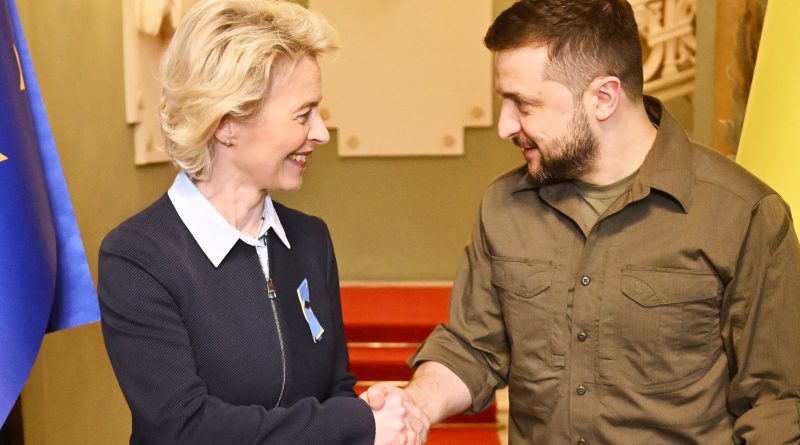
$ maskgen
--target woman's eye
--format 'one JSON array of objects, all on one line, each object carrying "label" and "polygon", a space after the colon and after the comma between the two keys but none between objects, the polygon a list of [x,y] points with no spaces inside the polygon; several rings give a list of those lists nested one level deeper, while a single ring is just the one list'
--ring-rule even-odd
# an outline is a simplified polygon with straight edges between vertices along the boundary
[{"label": "woman's eye", "polygon": [[309,109],[303,113],[298,115],[297,118],[298,120],[302,122],[306,122],[310,117],[313,110],[311,109]]}]

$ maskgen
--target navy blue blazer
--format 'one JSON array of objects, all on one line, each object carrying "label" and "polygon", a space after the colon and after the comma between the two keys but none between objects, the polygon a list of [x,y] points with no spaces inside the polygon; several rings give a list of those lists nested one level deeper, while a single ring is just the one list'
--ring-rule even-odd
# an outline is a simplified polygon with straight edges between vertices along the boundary
[{"label": "navy blue blazer", "polygon": [[[375,432],[374,418],[367,404],[356,398],[353,390],[354,378],[348,371],[348,356],[343,332],[337,267],[330,236],[323,221],[275,203],[275,208],[293,248],[287,249],[273,233],[268,233],[271,271],[277,297],[270,300],[255,248],[239,240],[218,267],[213,266],[180,218],[166,194],[148,208],[121,224],[107,235],[100,249],[98,291],[100,300],[104,340],[115,373],[132,413],[131,444],[373,444]],[[304,279],[308,280],[312,308],[326,334],[315,344],[301,309],[296,289]]]}]

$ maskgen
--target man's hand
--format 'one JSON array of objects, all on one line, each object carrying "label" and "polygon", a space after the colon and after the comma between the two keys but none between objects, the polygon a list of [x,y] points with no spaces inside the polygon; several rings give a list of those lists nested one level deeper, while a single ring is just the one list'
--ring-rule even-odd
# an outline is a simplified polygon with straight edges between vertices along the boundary
[{"label": "man's hand", "polygon": [[379,410],[383,408],[386,398],[390,395],[396,395],[413,404],[414,402],[412,398],[404,391],[399,387],[386,383],[378,383],[369,388],[360,395],[360,398],[368,402],[368,403],[373,410]]},{"label": "man's hand", "polygon": [[440,363],[429,361],[421,364],[417,369],[409,385],[403,389],[384,383],[376,384],[361,394],[361,398],[367,401],[373,409],[381,409],[388,395],[397,395],[417,406],[422,412],[422,416],[426,423],[426,433],[431,423],[437,423],[452,415],[466,411],[472,405],[472,396],[465,383],[452,371]]},{"label": "man's hand", "polygon": [[400,388],[385,383],[381,383],[371,387],[359,396],[368,403],[373,410],[376,423],[376,444],[409,445],[420,445],[426,442],[430,423],[429,419],[416,405],[412,397]]},{"label": "man's hand", "polygon": [[[430,361],[421,364],[417,369],[412,380],[404,390],[386,383],[375,384],[359,396],[366,401],[374,411],[384,409],[392,397],[398,397],[405,401],[407,408],[412,415],[407,417],[406,422],[408,430],[416,433],[423,444],[427,440],[427,436],[431,423],[437,423],[454,414],[464,412],[472,405],[472,396],[466,385],[455,373],[445,366],[439,363]],[[413,422],[414,417],[422,423],[422,428]],[[413,441],[407,445],[413,445]]]}]

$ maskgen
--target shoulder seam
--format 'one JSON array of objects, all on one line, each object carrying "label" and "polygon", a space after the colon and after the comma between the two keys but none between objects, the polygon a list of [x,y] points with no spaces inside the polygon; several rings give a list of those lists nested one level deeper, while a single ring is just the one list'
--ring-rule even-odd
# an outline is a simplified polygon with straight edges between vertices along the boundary
[{"label": "shoulder seam", "polygon": [[756,194],[754,199],[749,199],[737,191],[726,184],[707,178],[699,176],[695,174],[694,179],[699,182],[703,182],[717,187],[738,198],[745,203],[751,203],[753,207],[765,197],[774,194],[778,193],[768,188],[759,194]]}]

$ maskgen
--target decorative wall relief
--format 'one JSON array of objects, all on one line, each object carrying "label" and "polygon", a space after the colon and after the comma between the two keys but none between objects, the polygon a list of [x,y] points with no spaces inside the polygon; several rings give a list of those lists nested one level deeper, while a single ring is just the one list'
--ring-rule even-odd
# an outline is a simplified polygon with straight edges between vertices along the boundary
[{"label": "decorative wall relief", "polygon": [[715,27],[714,105],[712,126],[713,138],[712,146],[724,153],[732,156],[736,154],[742,129],[744,114],[748,100],[768,0],[745,0],[734,2],[726,0],[718,0]]},{"label": "decorative wall relief", "polygon": [[[492,0],[309,0],[309,7],[323,13],[339,31],[342,49],[321,59],[324,97],[322,112],[328,126],[338,128],[340,156],[379,156],[458,155],[464,153],[463,136],[465,127],[492,126],[492,55],[482,44],[483,35],[492,21]],[[157,111],[160,93],[158,66],[161,55],[184,11],[198,0],[122,0],[126,111],[127,122],[134,126],[135,164],[169,161],[160,148],[162,141]],[[696,0],[629,0],[635,12],[644,48],[643,67],[646,93],[667,100],[692,93],[694,89]]]},{"label": "decorative wall relief", "polygon": [[749,96],[764,23],[768,0],[745,0],[744,4],[745,10],[738,24],[735,48],[737,75],[733,76],[736,80],[734,89],[730,95],[735,106],[735,118],[731,121],[725,123],[728,127],[727,140],[736,153],[740,141],[744,118]]},{"label": "decorative wall relief", "polygon": [[664,100],[668,100],[691,93],[694,89],[696,37],[696,0],[629,0],[635,13],[643,45],[644,92]]},{"label": "decorative wall relief", "polygon": [[158,108],[160,97],[160,84],[158,74],[159,62],[164,49],[171,38],[184,10],[197,0],[123,0],[123,37],[126,115],[127,122],[134,127],[135,164],[139,165],[157,162],[169,162],[168,156],[158,148],[162,145]]},{"label": "decorative wall relief", "polygon": [[339,31],[341,50],[321,59],[323,75],[323,114],[328,126],[338,128],[340,156],[375,156],[458,155],[464,152],[463,139],[464,127],[492,126],[492,55],[482,44],[483,36],[492,19],[492,0],[309,0],[309,7],[324,14]]}]

